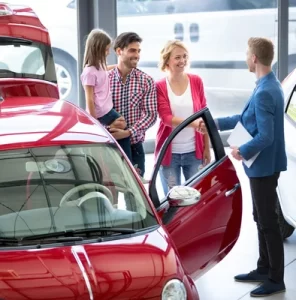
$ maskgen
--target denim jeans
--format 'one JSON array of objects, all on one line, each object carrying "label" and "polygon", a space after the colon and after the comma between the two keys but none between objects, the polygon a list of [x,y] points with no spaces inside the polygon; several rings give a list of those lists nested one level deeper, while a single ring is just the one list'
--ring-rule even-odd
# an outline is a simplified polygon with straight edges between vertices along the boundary
[{"label": "denim jeans", "polygon": [[[121,116],[116,110],[112,109],[108,112],[108,113],[98,119],[100,123],[101,123],[105,126],[109,126],[110,125],[117,119]],[[130,161],[132,161],[132,153],[131,148],[130,137],[129,137],[117,140],[118,143],[122,149],[126,154]]]},{"label": "denim jeans", "polygon": [[160,176],[165,196],[171,188],[177,185],[181,185],[181,169],[186,180],[187,180],[196,174],[201,166],[203,161],[196,158],[195,152],[188,152],[190,153],[179,154],[173,153],[171,162],[170,166],[160,166]]},{"label": "denim jeans", "polygon": [[132,162],[133,166],[137,165],[137,167],[140,171],[140,176],[142,176],[143,178],[145,171],[145,154],[142,141],[131,145],[131,150]]}]

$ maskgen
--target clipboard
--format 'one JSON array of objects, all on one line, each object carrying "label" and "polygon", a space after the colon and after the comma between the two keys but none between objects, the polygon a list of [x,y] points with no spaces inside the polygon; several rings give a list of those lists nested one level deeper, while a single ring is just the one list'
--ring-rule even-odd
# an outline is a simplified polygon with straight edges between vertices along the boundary
[{"label": "clipboard", "polygon": [[[239,147],[248,142],[252,140],[253,138],[245,128],[240,121],[239,121],[235,127],[227,140],[228,144],[231,146],[235,146]],[[259,152],[256,154],[248,160],[243,159],[244,164],[245,164],[249,169],[259,154],[261,152]]]}]

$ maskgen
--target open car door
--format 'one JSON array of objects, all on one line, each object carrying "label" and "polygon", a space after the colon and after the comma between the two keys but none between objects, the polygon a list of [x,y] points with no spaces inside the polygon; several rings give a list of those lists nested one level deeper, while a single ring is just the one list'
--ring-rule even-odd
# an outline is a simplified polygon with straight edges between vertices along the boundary
[{"label": "open car door", "polygon": [[[184,268],[188,274],[195,279],[212,267],[226,256],[235,244],[239,236],[241,224],[242,210],[242,197],[240,185],[235,169],[230,159],[225,153],[224,147],[214,121],[207,108],[196,113],[187,119],[174,130],[164,143],[158,157],[149,188],[149,194],[161,218],[175,245]],[[212,147],[212,158],[210,163],[202,168],[198,168],[193,176],[187,180],[181,179],[181,186],[173,187],[165,196],[162,188],[159,173],[163,159],[168,148],[178,134],[182,134],[187,125],[198,118],[202,118],[206,125]]]}]

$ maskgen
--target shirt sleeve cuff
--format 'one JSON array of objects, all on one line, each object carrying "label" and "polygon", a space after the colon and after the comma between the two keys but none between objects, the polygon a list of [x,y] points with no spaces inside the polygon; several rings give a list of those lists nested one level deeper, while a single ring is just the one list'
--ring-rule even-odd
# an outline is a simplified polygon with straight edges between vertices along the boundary
[{"label": "shirt sleeve cuff", "polygon": [[130,131],[130,136],[133,137],[131,136],[135,136],[136,132],[133,128],[128,128],[129,133]]},{"label": "shirt sleeve cuff", "polygon": [[214,119],[215,124],[218,130],[220,130],[218,119]]}]

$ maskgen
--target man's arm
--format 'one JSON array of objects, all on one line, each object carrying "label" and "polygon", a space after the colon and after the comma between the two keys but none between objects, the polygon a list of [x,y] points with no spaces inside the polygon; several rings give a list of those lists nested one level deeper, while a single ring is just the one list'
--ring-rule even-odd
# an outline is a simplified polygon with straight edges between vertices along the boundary
[{"label": "man's arm", "polygon": [[141,108],[142,110],[142,118],[131,127],[129,128],[132,136],[135,136],[138,131],[146,132],[148,129],[154,125],[157,119],[157,99],[156,88],[154,80],[152,78],[148,78],[150,79],[147,79],[147,85],[146,90],[143,96]]},{"label": "man's arm", "polygon": [[221,131],[229,130],[234,129],[234,128],[239,121],[240,119],[240,115],[236,115],[229,117],[219,118],[215,119],[215,121],[217,128]]},{"label": "man's arm", "polygon": [[244,159],[248,160],[256,154],[272,144],[274,140],[274,121],[275,105],[273,97],[266,91],[261,92],[256,94],[255,99],[255,113],[258,133],[254,136],[252,140],[245,144],[240,147],[239,148],[240,153]]}]

